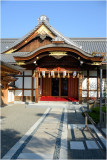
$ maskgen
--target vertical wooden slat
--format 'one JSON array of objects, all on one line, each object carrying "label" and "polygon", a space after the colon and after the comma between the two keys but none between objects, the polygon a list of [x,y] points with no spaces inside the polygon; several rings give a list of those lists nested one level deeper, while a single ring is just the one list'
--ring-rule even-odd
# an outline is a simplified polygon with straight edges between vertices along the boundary
[{"label": "vertical wooden slat", "polygon": [[73,78],[71,76],[71,84],[70,82],[71,88],[71,94],[70,94],[72,98],[73,96]]},{"label": "vertical wooden slat", "polygon": [[61,78],[59,78],[59,95],[61,98]]},{"label": "vertical wooden slat", "polygon": [[72,79],[70,75],[70,98],[71,96],[72,91],[71,88],[71,83]]},{"label": "vertical wooden slat", "polygon": [[89,70],[87,70],[87,102],[89,99]]},{"label": "vertical wooden slat", "polygon": [[33,92],[34,80],[33,75],[34,71],[32,69],[32,83],[31,87],[32,85],[31,97],[31,101],[33,101]]},{"label": "vertical wooden slat", "polygon": [[38,103],[38,74],[35,70],[35,103]]},{"label": "vertical wooden slat", "polygon": [[52,97],[52,77],[50,83],[51,81],[50,86],[51,90],[50,88],[51,94]]},{"label": "vertical wooden slat", "polygon": [[69,96],[69,77],[68,79],[68,98]]},{"label": "vertical wooden slat", "polygon": [[97,100],[99,97],[99,70],[97,68]]},{"label": "vertical wooden slat", "polygon": [[22,83],[22,101],[24,101],[24,73],[23,71]]},{"label": "vertical wooden slat", "polygon": [[82,74],[80,74],[79,79],[79,103],[82,104]]}]

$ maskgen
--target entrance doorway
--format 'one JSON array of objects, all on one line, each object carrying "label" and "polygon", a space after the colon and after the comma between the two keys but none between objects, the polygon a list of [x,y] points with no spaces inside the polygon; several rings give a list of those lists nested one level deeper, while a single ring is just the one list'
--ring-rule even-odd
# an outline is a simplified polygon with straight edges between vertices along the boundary
[{"label": "entrance doorway", "polygon": [[59,96],[59,79],[57,78],[53,78],[52,81],[52,96]]},{"label": "entrance doorway", "polygon": [[68,96],[68,79],[66,78],[60,78],[62,79],[57,78],[53,78],[52,81],[52,96]]},{"label": "entrance doorway", "polygon": [[61,78],[61,96],[68,96],[68,79],[66,78]]},{"label": "entrance doorway", "polygon": [[74,77],[66,78],[48,78],[48,76],[46,76],[46,77],[42,79],[42,96],[58,97],[67,97],[65,98],[71,97],[77,99],[78,99],[78,78],[72,78]]}]

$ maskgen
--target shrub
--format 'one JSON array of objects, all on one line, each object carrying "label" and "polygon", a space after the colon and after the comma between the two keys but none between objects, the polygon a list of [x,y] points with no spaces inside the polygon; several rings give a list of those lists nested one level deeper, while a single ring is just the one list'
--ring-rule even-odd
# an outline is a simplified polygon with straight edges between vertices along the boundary
[{"label": "shrub", "polygon": [[[96,124],[99,123],[100,117],[100,107],[95,107],[97,108],[92,108],[91,112],[87,112],[89,116],[93,119]],[[107,107],[105,105],[102,107],[102,111],[106,113],[107,109]],[[84,116],[84,113],[81,114]],[[88,123],[90,123],[89,120]]]}]

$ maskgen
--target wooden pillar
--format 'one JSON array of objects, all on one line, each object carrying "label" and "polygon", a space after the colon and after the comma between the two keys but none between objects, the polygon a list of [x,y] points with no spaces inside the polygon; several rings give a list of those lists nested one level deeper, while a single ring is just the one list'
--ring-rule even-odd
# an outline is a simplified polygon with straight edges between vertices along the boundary
[{"label": "wooden pillar", "polygon": [[33,93],[34,81],[33,75],[34,71],[32,69],[32,85],[31,96],[31,100],[33,103]]},{"label": "wooden pillar", "polygon": [[35,71],[35,103],[38,103],[38,98],[39,100],[38,95],[39,97],[38,90],[38,72]]},{"label": "wooden pillar", "polygon": [[82,73],[80,73],[79,80],[79,104],[82,104]]},{"label": "wooden pillar", "polygon": [[24,73],[23,71],[22,83],[22,101],[24,101]]},{"label": "wooden pillar", "polygon": [[87,102],[89,99],[89,70],[87,70]]},{"label": "wooden pillar", "polygon": [[97,68],[97,100],[99,97],[99,70]]}]

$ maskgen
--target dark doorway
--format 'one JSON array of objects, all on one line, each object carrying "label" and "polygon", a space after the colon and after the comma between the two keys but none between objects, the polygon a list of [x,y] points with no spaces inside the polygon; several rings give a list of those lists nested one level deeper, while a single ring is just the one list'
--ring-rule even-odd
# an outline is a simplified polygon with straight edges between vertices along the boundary
[{"label": "dark doorway", "polygon": [[68,96],[68,79],[66,78],[61,78],[61,96]]},{"label": "dark doorway", "polygon": [[53,78],[52,81],[52,96],[59,96],[59,79],[57,78]]}]

